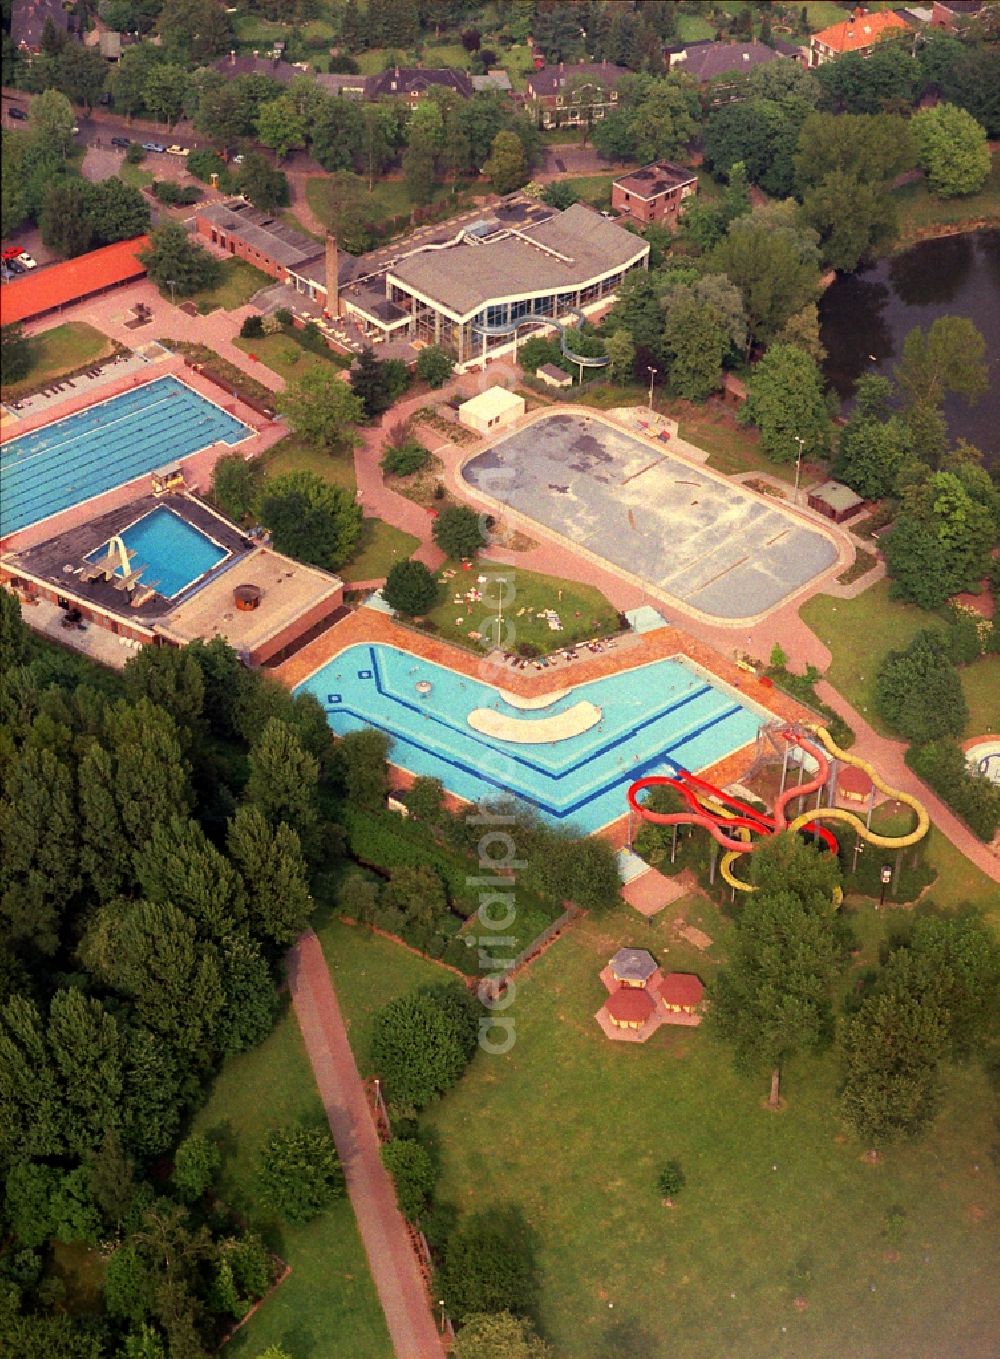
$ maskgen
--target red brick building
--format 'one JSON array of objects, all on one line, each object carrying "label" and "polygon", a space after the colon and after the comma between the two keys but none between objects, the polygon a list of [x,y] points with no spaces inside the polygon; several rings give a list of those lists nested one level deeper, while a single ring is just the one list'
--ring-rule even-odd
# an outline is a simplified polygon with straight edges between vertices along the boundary
[{"label": "red brick building", "polygon": [[669,223],[677,220],[683,202],[697,193],[698,181],[695,171],[662,160],[643,167],[615,180],[612,187],[612,208],[642,224],[657,223]]},{"label": "red brick building", "polygon": [[244,260],[277,280],[287,281],[289,270],[299,268],[307,261],[320,259],[324,253],[324,246],[287,226],[278,218],[254,208],[242,198],[225,202],[219,202],[199,208],[196,214],[196,229],[202,237],[234,256]]}]

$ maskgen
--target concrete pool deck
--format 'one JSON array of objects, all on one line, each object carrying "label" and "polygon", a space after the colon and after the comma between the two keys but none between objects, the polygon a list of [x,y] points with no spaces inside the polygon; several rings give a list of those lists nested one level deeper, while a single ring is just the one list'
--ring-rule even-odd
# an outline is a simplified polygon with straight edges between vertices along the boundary
[{"label": "concrete pool deck", "polygon": [[542,536],[605,572],[611,571],[646,595],[717,629],[748,627],[821,587],[853,560],[854,550],[847,535],[807,512],[756,493],[601,412],[570,406],[550,406],[533,413],[514,430],[477,449],[436,450],[446,461],[453,486],[465,498],[480,502],[533,535]]}]

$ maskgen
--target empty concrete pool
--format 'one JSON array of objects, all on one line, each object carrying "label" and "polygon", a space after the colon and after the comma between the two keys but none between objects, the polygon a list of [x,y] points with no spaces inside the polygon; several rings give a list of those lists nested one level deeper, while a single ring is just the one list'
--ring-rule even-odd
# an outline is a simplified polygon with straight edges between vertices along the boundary
[{"label": "empty concrete pool", "polygon": [[544,416],[472,457],[461,470],[470,488],[506,505],[715,622],[736,624],[767,612],[838,561],[838,550],[832,537],[761,497],[591,415],[573,413]]}]

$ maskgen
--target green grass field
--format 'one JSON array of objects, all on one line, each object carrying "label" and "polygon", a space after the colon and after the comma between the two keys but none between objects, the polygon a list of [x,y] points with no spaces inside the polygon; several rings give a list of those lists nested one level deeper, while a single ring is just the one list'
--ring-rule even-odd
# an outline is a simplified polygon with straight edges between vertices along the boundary
[{"label": "green grass field", "polygon": [[291,1274],[228,1345],[225,1353],[253,1359],[271,1345],[280,1345],[297,1359],[391,1359],[392,1349],[350,1204],[345,1198],[307,1226],[289,1228],[275,1221],[259,1202],[254,1187],[255,1168],[265,1136],[271,1128],[300,1125],[325,1126],[322,1108],[294,1015],[287,1009],[273,1033],[255,1051],[230,1059],[215,1082],[209,1099],[194,1121],[194,1129],[216,1138],[224,1151],[220,1194],[262,1235],[272,1249],[291,1266]]},{"label": "green grass field", "polygon": [[[529,643],[546,653],[601,635],[617,631],[617,613],[597,588],[517,568],[484,566],[491,583],[481,586],[485,598],[477,603],[454,602],[454,594],[463,594],[483,571],[457,569],[457,574],[441,586],[442,601],[427,616],[436,626],[436,636],[474,646],[479,640],[468,636],[470,630],[495,637],[495,622],[501,586],[496,582],[501,576],[509,583],[503,591],[506,649],[515,649],[519,643]],[[559,614],[564,630],[554,632],[537,612],[544,609],[553,609]],[[448,563],[446,569],[456,570],[455,563]]]},{"label": "green grass field", "polygon": [[117,172],[117,177],[130,186],[138,190],[151,185],[155,177],[153,173],[145,168],[140,164],[134,165],[123,161]]},{"label": "green grass field", "polygon": [[234,337],[234,344],[248,354],[254,354],[258,360],[277,373],[287,382],[299,377],[315,368],[333,365],[339,368],[347,368],[351,362],[350,358],[330,350],[319,352],[305,348],[294,331],[247,339],[238,336]]},{"label": "green grass field", "polygon": [[980,193],[957,198],[945,199],[934,197],[923,182],[908,184],[894,191],[892,196],[895,201],[898,215],[898,228],[894,250],[904,249],[923,237],[931,237],[945,227],[980,224],[995,225],[1000,221],[1000,155],[994,153],[992,171]]},{"label": "green grass field", "polygon": [[[593,206],[610,202],[611,188],[616,173],[579,176],[560,180],[559,182],[568,186],[576,193],[579,199]],[[579,129],[574,129],[579,139]]]},{"label": "green grass field", "polygon": [[[887,652],[904,648],[921,629],[943,626],[938,618],[913,605],[889,598],[889,583],[882,579],[851,601],[817,594],[800,608],[800,616],[830,649],[833,659],[825,678],[882,734],[892,735],[875,713],[873,704],[874,682],[878,665]],[[997,696],[1000,691],[1000,657],[985,657],[960,669],[963,690],[971,715],[964,734],[969,737],[995,730],[999,724]]]},{"label": "green grass field", "polygon": [[[363,581],[385,577],[394,561],[409,557],[418,545],[418,539],[376,518],[366,518],[354,557],[341,568],[341,575],[347,581]],[[338,485],[354,494],[356,486],[353,458],[350,454],[330,455],[291,435],[273,447],[265,456],[263,463],[265,477],[269,478],[290,472],[303,470],[315,473],[325,481]]]},{"label": "green grass field", "polygon": [[274,280],[266,274],[245,261],[233,258],[222,262],[222,278],[216,287],[193,294],[190,300],[194,302],[200,314],[207,314],[217,309],[234,310],[247,304],[252,296],[262,288],[269,286]]},{"label": "green grass field", "polygon": [[[521,1204],[538,1238],[542,1327],[561,1353],[579,1359],[630,1354],[690,1359],[861,1356],[878,1359],[945,1354],[961,1359],[994,1352],[998,1334],[991,1297],[1000,1260],[1000,1240],[990,1227],[1000,1209],[1000,1189],[988,1161],[994,1133],[987,1080],[976,1065],[949,1074],[944,1110],[924,1140],[892,1149],[877,1169],[862,1162],[862,1147],[844,1133],[836,1113],[836,1064],[831,1056],[791,1062],[783,1085],[789,1105],[777,1116],[762,1108],[766,1078],[735,1075],[728,1051],[702,1031],[663,1029],[644,1047],[609,1043],[592,1019],[605,994],[596,974],[620,944],[646,945],[671,968],[695,970],[710,980],[730,927],[708,906],[699,920],[717,944],[704,956],[671,938],[668,920],[648,926],[625,908],[576,926],[521,977],[514,1006],[517,1043],[506,1057],[477,1056],[459,1087],[424,1116],[444,1159],[439,1197],[471,1210],[507,1200]],[[372,1011],[435,972],[399,948],[371,936],[346,938],[343,926],[329,926],[323,939],[362,1069],[367,1069]],[[681,1160],[688,1181],[673,1210],[662,1207],[654,1185],[658,1169],[673,1156]],[[868,912],[859,926],[869,960],[890,917]],[[902,1214],[899,1242],[884,1235],[888,1214]]]},{"label": "green grass field", "polygon": [[45,384],[90,362],[96,362],[113,353],[113,343],[107,336],[84,322],[67,322],[29,338],[31,369],[23,380],[1,386],[3,400],[17,399],[19,394]]}]

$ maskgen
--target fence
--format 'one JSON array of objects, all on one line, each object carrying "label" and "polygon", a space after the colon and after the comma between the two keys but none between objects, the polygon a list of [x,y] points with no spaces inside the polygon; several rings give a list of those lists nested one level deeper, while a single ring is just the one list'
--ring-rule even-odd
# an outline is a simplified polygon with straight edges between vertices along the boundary
[{"label": "fence", "polygon": [[489,988],[494,999],[502,994],[516,974],[538,956],[576,919],[585,913],[579,907],[570,904],[560,916],[530,942],[499,976],[487,979],[481,984]]}]

